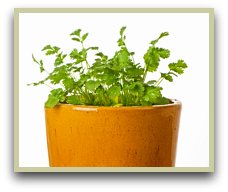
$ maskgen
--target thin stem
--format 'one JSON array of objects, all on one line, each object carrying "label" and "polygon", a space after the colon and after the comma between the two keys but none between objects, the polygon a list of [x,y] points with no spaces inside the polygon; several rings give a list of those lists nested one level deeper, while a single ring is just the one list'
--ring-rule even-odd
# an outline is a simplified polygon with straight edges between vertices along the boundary
[{"label": "thin stem", "polygon": [[135,61],[133,55],[131,55],[132,60],[135,65]]},{"label": "thin stem", "polygon": [[[45,68],[44,70],[44,66],[43,69],[49,76],[50,74]],[[41,65],[38,61],[36,62],[35,63],[41,67]]]},{"label": "thin stem", "polygon": [[160,84],[164,79],[163,76],[161,79],[161,76],[155,85],[157,88],[158,84],[159,86]]},{"label": "thin stem", "polygon": [[[89,64],[86,57],[85,56],[86,67],[87,71],[89,67]],[[85,51],[86,50],[82,41],[81,40],[82,47]]]},{"label": "thin stem", "polygon": [[52,89],[55,89],[49,85],[45,83],[43,84]]},{"label": "thin stem", "polygon": [[147,68],[147,66],[146,68],[143,75],[143,81],[144,83],[147,75],[148,70]]},{"label": "thin stem", "polygon": [[[161,84],[161,83],[164,79],[164,77],[160,77],[157,81],[155,85],[156,87]],[[167,74],[169,74],[171,72],[169,71]]]}]

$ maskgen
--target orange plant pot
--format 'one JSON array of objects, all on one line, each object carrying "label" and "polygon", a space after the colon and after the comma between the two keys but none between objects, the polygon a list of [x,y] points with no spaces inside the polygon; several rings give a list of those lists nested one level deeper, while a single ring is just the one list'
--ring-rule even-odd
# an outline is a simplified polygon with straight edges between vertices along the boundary
[{"label": "orange plant pot", "polygon": [[65,104],[61,104],[53,108],[45,108],[46,126],[48,147],[49,159],[49,163],[51,167],[168,167],[175,166],[175,161],[179,124],[181,109],[181,103],[177,101],[173,101],[174,103],[168,105],[127,107],[107,107],[81,106]]}]

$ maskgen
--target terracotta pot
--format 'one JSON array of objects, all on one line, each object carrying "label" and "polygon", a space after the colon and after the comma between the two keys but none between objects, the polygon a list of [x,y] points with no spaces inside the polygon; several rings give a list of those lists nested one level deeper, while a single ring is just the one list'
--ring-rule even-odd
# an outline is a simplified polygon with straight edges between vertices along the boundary
[{"label": "terracotta pot", "polygon": [[79,106],[66,104],[62,104],[52,108],[45,108],[47,137],[49,158],[49,164],[53,167],[59,166],[76,167],[104,167],[130,167],[166,167],[175,166],[175,161],[177,141],[181,107],[181,103],[175,100],[173,104],[153,106],[121,107],[107,107]]}]

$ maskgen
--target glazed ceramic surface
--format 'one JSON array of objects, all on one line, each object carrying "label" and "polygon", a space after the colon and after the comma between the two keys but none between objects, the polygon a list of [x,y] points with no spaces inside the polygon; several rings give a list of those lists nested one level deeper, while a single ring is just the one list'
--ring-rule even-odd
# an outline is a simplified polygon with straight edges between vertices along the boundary
[{"label": "glazed ceramic surface", "polygon": [[176,149],[181,108],[181,103],[175,100],[173,104],[156,106],[142,107],[105,107],[79,106],[66,104],[62,104],[52,108],[45,108],[47,138],[48,144],[49,162],[50,166],[73,167],[130,167],[166,167],[175,166]]}]

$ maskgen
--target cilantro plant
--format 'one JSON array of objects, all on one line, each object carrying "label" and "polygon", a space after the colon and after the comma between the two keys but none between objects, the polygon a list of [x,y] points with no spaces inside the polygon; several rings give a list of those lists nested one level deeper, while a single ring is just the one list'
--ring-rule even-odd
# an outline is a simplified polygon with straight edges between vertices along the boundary
[{"label": "cilantro plant", "polygon": [[[125,31],[126,27],[122,27],[120,30],[120,36],[117,42],[119,49],[115,52],[114,56],[110,58],[100,51],[98,47],[86,47],[84,43],[88,36],[88,32],[83,34],[80,28],[71,33],[72,40],[78,44],[78,47],[73,49],[69,54],[65,54],[59,47],[48,45],[42,49],[46,55],[54,57],[54,63],[53,71],[50,72],[45,69],[43,60],[38,61],[32,54],[33,60],[39,67],[41,73],[45,73],[48,75],[44,79],[38,82],[29,84],[35,86],[43,84],[49,86],[51,90],[47,100],[45,103],[45,107],[53,107],[60,103],[65,103],[79,105],[110,106],[147,106],[168,104],[172,102],[161,94],[162,88],[160,85],[163,80],[166,80],[172,82],[174,77],[182,74],[187,67],[186,63],[182,60],[168,64],[167,72],[160,73],[160,78],[146,81],[147,74],[157,72],[161,58],[162,59],[167,59],[170,55],[170,51],[167,49],[157,47],[157,43],[164,37],[169,35],[168,32],[161,33],[159,37],[151,42],[147,51],[144,55],[144,64],[136,63],[134,59],[134,52],[132,52],[127,48],[125,40],[126,40]],[[88,54],[94,54],[94,62],[90,63],[88,60]],[[66,62],[67,58],[70,62]]]}]

